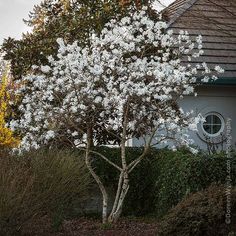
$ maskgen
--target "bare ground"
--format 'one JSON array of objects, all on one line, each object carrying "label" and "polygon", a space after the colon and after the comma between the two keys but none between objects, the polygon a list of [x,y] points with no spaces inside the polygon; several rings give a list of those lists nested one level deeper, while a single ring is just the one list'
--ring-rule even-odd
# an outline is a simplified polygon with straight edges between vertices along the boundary
[{"label": "bare ground", "polygon": [[32,225],[28,225],[24,231],[24,236],[156,236],[157,232],[158,226],[156,221],[150,221],[146,222],[142,220],[134,219],[121,219],[117,224],[111,225],[108,224],[106,225],[101,224],[99,220],[90,219],[82,218],[76,220],[72,220],[64,221],[60,229],[56,232],[52,229],[51,224],[52,223],[46,218]]}]

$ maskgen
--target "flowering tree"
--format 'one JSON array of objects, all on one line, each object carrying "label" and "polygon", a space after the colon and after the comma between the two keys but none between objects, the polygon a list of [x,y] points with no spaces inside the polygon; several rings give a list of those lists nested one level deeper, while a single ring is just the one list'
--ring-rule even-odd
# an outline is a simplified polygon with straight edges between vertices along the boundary
[{"label": "flowering tree", "polygon": [[[220,72],[221,68],[217,67],[212,72],[204,62],[195,67],[181,64],[181,57],[186,57],[190,60],[194,57],[199,57],[203,54],[200,36],[196,38],[196,42],[192,42],[186,32],[180,32],[179,36],[174,36],[171,31],[167,31],[167,24],[160,19],[154,20],[149,17],[149,11],[145,8],[134,12],[120,20],[114,19],[107,23],[99,36],[91,34],[91,46],[80,48],[76,42],[70,45],[65,45],[62,39],[58,39],[59,49],[57,59],[49,57],[50,65],[41,67],[42,74],[28,76],[24,78],[27,85],[19,90],[30,90],[30,94],[25,96],[20,107],[22,114],[21,119],[10,122],[14,130],[19,128],[24,135],[21,145],[22,149],[38,148],[42,145],[50,143],[65,136],[65,130],[67,140],[75,147],[85,151],[85,160],[88,168],[100,188],[103,198],[103,222],[114,222],[119,218],[125,198],[129,189],[129,175],[142,160],[151,147],[171,140],[172,147],[183,146],[190,146],[192,142],[186,133],[190,129],[194,130],[200,118],[193,117],[191,113],[185,113],[178,105],[178,100],[185,95],[193,94],[199,75],[206,81],[210,79],[216,79],[216,71]],[[98,156],[115,168],[120,173],[115,200],[109,216],[107,210],[108,194],[101,180],[92,167],[91,161],[94,156]],[[113,163],[112,157],[104,156],[93,147],[115,141],[121,150],[120,164]],[[127,141],[136,138],[143,139],[143,153],[130,163],[127,162],[126,153],[126,145]]]}]

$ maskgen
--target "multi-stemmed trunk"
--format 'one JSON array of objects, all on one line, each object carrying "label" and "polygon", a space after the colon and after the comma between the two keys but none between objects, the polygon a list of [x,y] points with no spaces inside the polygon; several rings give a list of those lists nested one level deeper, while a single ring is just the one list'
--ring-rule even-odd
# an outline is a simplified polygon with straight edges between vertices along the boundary
[{"label": "multi-stemmed trunk", "polygon": [[119,180],[118,184],[115,198],[112,207],[112,209],[108,218],[108,194],[105,187],[100,178],[95,172],[91,164],[90,155],[91,152],[93,152],[91,149],[92,146],[90,141],[91,139],[92,134],[91,129],[87,129],[87,143],[85,161],[88,169],[98,185],[99,188],[101,192],[103,201],[102,211],[102,215],[103,223],[109,222],[112,223],[117,222],[117,221],[121,214],[124,201],[126,196],[129,189],[129,178],[128,167],[126,161],[125,138],[121,143],[121,156],[122,168],[118,167],[120,172]]},{"label": "multi-stemmed trunk", "polygon": [[[108,203],[109,197],[105,187],[102,182],[99,176],[96,174],[91,165],[89,151],[87,148],[86,155],[86,164],[91,174],[95,180],[101,192],[103,201],[102,208],[102,218],[103,223],[116,223],[119,218],[121,214],[125,199],[129,189],[129,174],[135,167],[139,162],[139,161],[134,162],[133,165],[127,165],[125,161],[123,160],[124,162],[125,168],[121,169],[120,170],[119,182],[118,183],[115,198],[110,212],[108,215]],[[137,160],[141,159],[144,155],[143,153]],[[122,158],[125,158],[125,156],[122,156]]]},{"label": "multi-stemmed trunk", "polygon": [[[153,135],[152,135],[141,156],[140,156],[131,163],[127,164],[126,155],[126,122],[124,126],[121,143],[121,167],[117,165],[100,153],[95,151],[91,149],[92,132],[91,129],[88,129],[87,134],[87,143],[86,154],[85,158],[86,164],[91,174],[95,180],[101,192],[103,201],[102,208],[102,218],[103,223],[116,223],[119,218],[122,212],[123,205],[129,189],[129,175],[146,155],[146,154],[149,149],[150,145]],[[109,197],[105,187],[100,178],[95,172],[91,164],[90,157],[91,153],[99,156],[114,167],[120,172],[115,198],[113,203],[111,211],[108,216],[108,203]],[[153,134],[156,132],[154,130]]]}]

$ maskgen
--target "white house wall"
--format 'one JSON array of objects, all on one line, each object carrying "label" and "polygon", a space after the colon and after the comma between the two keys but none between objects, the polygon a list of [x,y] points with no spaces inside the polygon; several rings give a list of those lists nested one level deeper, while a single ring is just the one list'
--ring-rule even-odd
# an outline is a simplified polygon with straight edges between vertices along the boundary
[{"label": "white house wall", "polygon": [[[233,146],[235,147],[236,141],[236,87],[221,87],[223,86],[211,87],[210,86],[199,89],[197,97],[186,97],[180,101],[180,106],[186,111],[194,110],[195,114],[201,114],[204,116],[209,113],[218,113],[223,117],[225,124],[228,118],[232,119],[231,124],[232,131],[231,133]],[[203,149],[207,149],[207,144],[203,141],[206,136],[202,134],[204,134],[201,123],[198,128],[198,132],[194,133],[190,133],[195,142],[195,145]],[[217,136],[219,137],[214,137],[217,143],[226,137],[221,137]],[[226,131],[226,125],[222,134],[225,135]]]},{"label": "white house wall", "polygon": [[[194,111],[197,116],[200,112],[203,116],[211,112],[218,113],[223,117],[225,122],[226,122],[228,118],[232,119],[231,125],[232,129],[231,133],[233,146],[236,147],[236,86],[227,87],[225,86],[205,86],[207,87],[202,87],[198,89],[198,96],[196,97],[192,96],[188,96],[183,99],[179,102],[180,106],[186,111]],[[191,132],[190,135],[195,140],[195,145],[202,149],[206,150],[208,146],[206,142],[206,136],[203,131],[201,123],[198,128],[198,132]],[[226,131],[226,126],[224,130],[222,136],[216,137],[213,139],[217,143],[224,139],[224,135]],[[140,146],[143,144],[142,140],[133,140],[132,146]],[[221,144],[218,144],[219,148],[221,148]]]}]

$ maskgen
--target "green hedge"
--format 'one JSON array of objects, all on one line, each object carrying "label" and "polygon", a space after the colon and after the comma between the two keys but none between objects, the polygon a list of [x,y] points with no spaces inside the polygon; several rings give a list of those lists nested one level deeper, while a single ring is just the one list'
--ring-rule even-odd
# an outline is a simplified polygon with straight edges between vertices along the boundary
[{"label": "green hedge", "polygon": [[[182,200],[187,194],[195,192],[202,190],[206,188],[213,183],[220,183],[225,184],[227,175],[227,160],[226,155],[222,153],[213,155],[200,154],[195,156],[187,152],[179,151],[175,153],[169,151],[165,151],[167,152],[160,153],[157,159],[157,163],[159,171],[158,178],[156,181],[155,191],[156,193],[155,205],[155,209],[158,215],[162,215],[166,213],[170,208],[174,206]],[[232,184],[236,185],[235,184],[235,171],[236,155],[232,153],[232,171],[231,175],[233,180]]]},{"label": "green hedge", "polygon": [[[199,191],[208,187],[211,183],[216,182],[225,184],[227,173],[226,157],[224,153],[209,155],[202,153],[195,155],[186,150],[181,150],[174,152],[166,149],[160,150],[152,149],[144,161],[131,173],[130,180],[130,189],[125,203],[124,212],[125,215],[131,215],[140,216],[149,214],[153,214],[157,216],[162,216],[172,207],[181,201],[187,194]],[[96,166],[96,170],[102,177],[107,186],[112,187],[115,191],[118,178],[118,172],[108,164],[98,158],[94,162],[94,166]],[[120,163],[119,155],[120,151],[114,148],[103,148],[101,151],[115,162]],[[141,153],[141,148],[128,148],[128,160],[131,161]],[[235,169],[236,163],[236,154],[232,152],[232,176],[234,186],[236,173]]]}]

